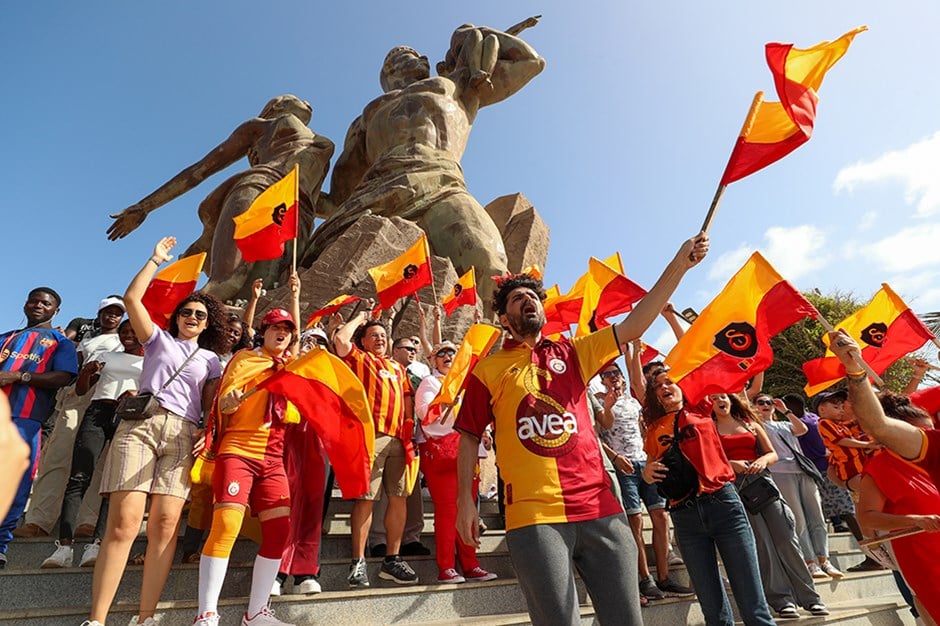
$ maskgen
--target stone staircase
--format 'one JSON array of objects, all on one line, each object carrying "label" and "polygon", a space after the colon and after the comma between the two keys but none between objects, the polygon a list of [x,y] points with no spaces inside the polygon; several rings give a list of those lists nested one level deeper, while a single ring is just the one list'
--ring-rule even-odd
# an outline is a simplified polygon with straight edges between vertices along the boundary
[{"label": "stone staircase", "polygon": [[[516,582],[503,531],[488,531],[481,540],[480,565],[500,575],[496,581],[453,585],[432,584],[402,587],[378,578],[380,559],[368,559],[372,587],[367,590],[350,590],[346,584],[350,551],[349,519],[350,503],[334,498],[322,541],[320,582],[325,592],[312,596],[292,595],[290,581],[285,586],[285,595],[271,600],[279,618],[302,625],[327,624],[331,626],[383,624],[464,625],[496,626],[529,624],[524,600]],[[17,539],[10,545],[8,569],[0,571],[0,623],[27,626],[77,626],[87,617],[92,574],[91,568],[39,569],[39,564],[54,550],[51,538],[36,539]],[[842,581],[817,581],[817,588],[833,615],[823,618],[804,615],[796,624],[898,625],[915,623],[888,572],[850,573]],[[190,626],[197,609],[198,565],[173,565],[159,608],[160,623],[169,626]],[[256,545],[245,540],[237,541],[220,601],[221,624],[237,624],[246,603]],[[698,605],[694,600],[668,599],[652,603],[643,612],[644,624],[659,626],[705,623]],[[108,624],[124,626],[135,616],[143,567],[128,565]],[[830,535],[831,560],[842,570],[862,559],[849,534]],[[433,556],[407,558],[423,581],[436,581],[437,567]],[[579,583],[583,624],[596,623],[589,599]],[[427,500],[423,542],[433,549],[433,521]],[[494,501],[482,502],[482,519],[493,526],[498,512]],[[681,566],[674,569],[677,579],[687,584],[686,570]],[[143,552],[144,539],[137,540],[131,553]],[[75,544],[75,563],[79,561],[84,542]],[[644,533],[648,542],[650,532],[648,519]]]}]

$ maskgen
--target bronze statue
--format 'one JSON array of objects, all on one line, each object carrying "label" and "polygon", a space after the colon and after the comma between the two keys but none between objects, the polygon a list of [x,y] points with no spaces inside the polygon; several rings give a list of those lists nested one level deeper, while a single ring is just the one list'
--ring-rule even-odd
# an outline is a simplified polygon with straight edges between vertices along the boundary
[{"label": "bronze statue", "polygon": [[388,53],[379,76],[385,94],[369,103],[347,131],[344,148],[333,170],[329,197],[322,196],[320,213],[329,216],[315,232],[303,264],[308,265],[350,225],[367,212],[384,216],[397,216],[416,222],[427,234],[433,253],[450,258],[459,274],[475,265],[478,276],[502,274],[506,269],[506,254],[498,229],[478,201],[467,190],[460,164],[472,125],[480,108],[508,98],[544,69],[544,61],[532,47],[514,35],[538,20],[531,18],[503,32],[465,25],[455,31],[448,59],[437,67],[448,74],[431,78],[428,59],[409,47],[396,47]]},{"label": "bronze statue", "polygon": [[233,218],[245,211],[259,194],[299,164],[300,222],[298,250],[303,250],[313,226],[314,212],[334,149],[333,141],[308,129],[312,113],[311,105],[290,94],[277,97],[266,104],[260,115],[241,124],[228,138],[199,161],[185,169],[148,196],[112,217],[116,220],[107,230],[111,241],[124,237],[141,224],[149,213],[194,188],[207,178],[246,156],[252,167],[229,178],[210,193],[199,206],[198,213],[204,227],[202,234],[182,256],[208,251],[209,282],[203,289],[223,299],[244,295],[255,278],[263,278],[268,285],[276,280],[287,263],[285,259],[245,264],[233,240],[234,228]]}]

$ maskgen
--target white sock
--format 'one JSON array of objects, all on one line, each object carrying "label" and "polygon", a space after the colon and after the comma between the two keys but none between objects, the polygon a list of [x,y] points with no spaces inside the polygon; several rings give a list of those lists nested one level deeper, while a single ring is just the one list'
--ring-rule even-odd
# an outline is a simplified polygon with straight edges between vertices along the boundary
[{"label": "white sock", "polygon": [[230,558],[213,557],[202,555],[199,562],[199,587],[198,591],[199,611],[198,615],[203,615],[207,612],[218,613],[218,602]]},{"label": "white sock", "polygon": [[250,594],[247,614],[249,618],[254,617],[268,604],[272,587],[280,567],[281,559],[271,559],[258,555],[254,562]]}]

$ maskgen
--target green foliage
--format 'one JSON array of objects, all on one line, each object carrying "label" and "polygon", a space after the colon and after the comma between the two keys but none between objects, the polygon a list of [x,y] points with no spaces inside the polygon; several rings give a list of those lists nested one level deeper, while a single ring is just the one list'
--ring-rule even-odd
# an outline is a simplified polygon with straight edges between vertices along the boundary
[{"label": "green foliage", "polygon": [[[824,356],[825,346],[821,340],[826,331],[816,320],[803,320],[772,338],[771,345],[774,351],[774,364],[766,371],[763,389],[776,397],[789,393],[802,394],[806,381],[801,365],[808,360]],[[824,318],[834,325],[866,305],[868,300],[861,300],[850,292],[839,291],[826,295],[814,291],[803,294],[820,312]],[[901,359],[890,367],[882,376],[887,389],[898,392],[902,391],[912,376],[912,367],[905,359]]]}]

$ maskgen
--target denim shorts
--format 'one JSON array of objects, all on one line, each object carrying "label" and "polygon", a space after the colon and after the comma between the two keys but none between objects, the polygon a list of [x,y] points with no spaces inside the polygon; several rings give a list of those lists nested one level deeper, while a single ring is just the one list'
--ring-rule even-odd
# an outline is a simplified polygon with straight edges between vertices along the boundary
[{"label": "denim shorts", "polygon": [[617,469],[617,476],[621,489],[623,505],[627,516],[642,513],[641,501],[646,506],[647,511],[665,508],[666,501],[658,492],[657,485],[646,483],[641,476],[642,472],[646,465],[645,461],[630,460],[634,468],[633,474],[625,474]]}]

